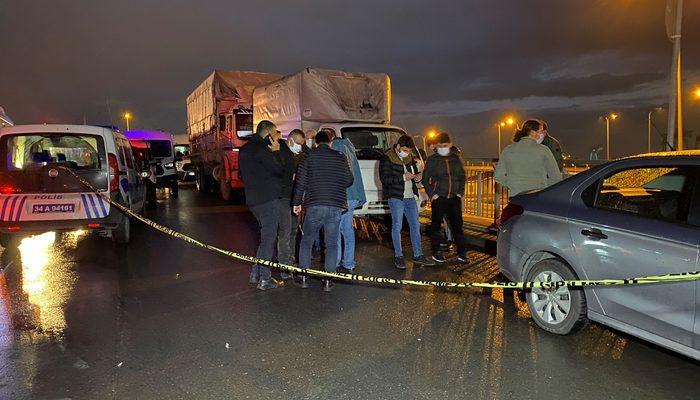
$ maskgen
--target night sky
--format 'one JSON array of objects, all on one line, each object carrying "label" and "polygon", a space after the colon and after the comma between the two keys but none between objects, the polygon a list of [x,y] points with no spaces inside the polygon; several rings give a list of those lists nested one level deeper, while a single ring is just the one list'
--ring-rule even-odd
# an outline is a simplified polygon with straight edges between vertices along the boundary
[{"label": "night sky", "polygon": [[[566,152],[583,158],[596,143],[604,143],[604,122],[598,117],[609,110],[621,113],[612,130],[612,153],[618,156],[646,151],[646,112],[667,102],[672,46],[665,33],[664,16],[665,0],[494,0],[296,1],[292,0],[206,1],[157,0],[119,1],[80,0],[26,1],[3,0],[0,9],[0,103],[17,123],[54,122],[122,123],[119,116],[126,109],[133,113],[132,127],[143,129],[165,129],[179,134],[185,130],[185,96],[214,69],[267,71],[288,75],[306,66],[368,72],[386,72],[391,76],[394,99],[392,122],[418,135],[433,127],[451,132],[467,157],[495,157],[497,149],[495,122],[506,115],[543,118],[550,123],[550,132],[561,140]],[[700,0],[685,0],[683,32],[686,128],[694,138],[700,135],[700,102],[689,94],[700,82]],[[654,115],[659,130],[666,132],[665,111]]]}]

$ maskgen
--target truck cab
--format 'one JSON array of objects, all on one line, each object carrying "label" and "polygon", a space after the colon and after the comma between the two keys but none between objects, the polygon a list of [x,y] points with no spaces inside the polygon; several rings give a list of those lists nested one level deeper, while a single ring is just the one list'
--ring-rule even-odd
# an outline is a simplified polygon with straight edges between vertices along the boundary
[{"label": "truck cab", "polygon": [[[390,125],[371,123],[321,123],[317,129],[329,131],[336,137],[347,138],[352,142],[356,149],[356,154],[360,167],[367,201],[362,208],[355,211],[355,215],[377,215],[390,213],[388,202],[382,195],[382,185],[379,174],[379,161],[387,150],[397,143],[398,139],[406,133],[401,127]],[[426,205],[424,200],[419,198],[419,210],[423,210]]]}]

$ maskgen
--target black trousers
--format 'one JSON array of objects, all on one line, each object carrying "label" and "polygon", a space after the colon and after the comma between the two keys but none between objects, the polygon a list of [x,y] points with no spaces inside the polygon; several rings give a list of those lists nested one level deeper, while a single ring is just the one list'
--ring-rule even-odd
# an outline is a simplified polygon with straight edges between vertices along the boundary
[{"label": "black trousers", "polygon": [[461,255],[466,254],[466,242],[464,237],[463,228],[462,208],[461,205],[462,199],[456,196],[451,198],[439,197],[431,202],[431,242],[433,253],[440,251],[440,243],[442,239],[442,235],[441,224],[445,218],[451,231],[455,243],[457,247],[457,253]]}]

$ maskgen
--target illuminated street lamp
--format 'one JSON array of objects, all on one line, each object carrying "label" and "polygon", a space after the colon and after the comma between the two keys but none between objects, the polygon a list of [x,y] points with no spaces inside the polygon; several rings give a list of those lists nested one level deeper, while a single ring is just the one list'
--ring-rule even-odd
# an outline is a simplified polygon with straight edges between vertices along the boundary
[{"label": "illuminated street lamp", "polygon": [[503,121],[497,123],[498,135],[498,153],[499,157],[502,150],[501,128],[502,128],[506,126],[512,126],[515,122],[513,118],[512,117],[508,117]]},{"label": "illuminated street lamp", "polygon": [[613,121],[617,119],[619,114],[613,113],[610,114],[605,116],[606,124],[606,159],[610,161],[610,121],[613,120]]},{"label": "illuminated street lamp", "polygon": [[129,131],[130,129],[130,124],[129,124],[131,117],[132,119],[132,114],[128,112],[125,112],[123,115],[124,120],[125,118],[126,124],[126,130]]},{"label": "illuminated street lamp", "polygon": [[663,110],[663,107],[656,107],[656,108],[648,112],[648,153],[652,152],[651,151],[651,145],[652,119],[652,115],[655,111],[659,111]]},{"label": "illuminated street lamp", "polygon": [[693,94],[695,98],[696,99],[700,99],[700,87],[693,89]]}]

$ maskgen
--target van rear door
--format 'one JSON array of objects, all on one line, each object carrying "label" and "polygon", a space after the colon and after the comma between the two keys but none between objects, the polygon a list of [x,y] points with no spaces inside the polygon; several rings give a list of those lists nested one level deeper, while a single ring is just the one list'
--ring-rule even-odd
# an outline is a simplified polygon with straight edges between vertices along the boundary
[{"label": "van rear door", "polygon": [[109,206],[61,167],[67,167],[99,190],[108,190],[108,179],[109,173],[104,138],[98,135],[63,132],[46,133],[31,133],[3,135],[0,139],[0,220],[9,221],[98,218],[107,216]]}]

